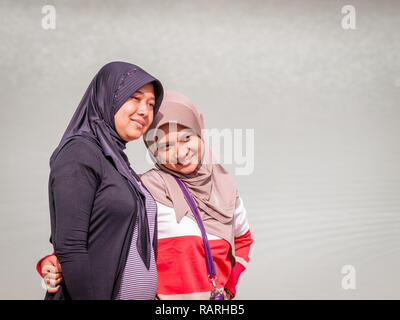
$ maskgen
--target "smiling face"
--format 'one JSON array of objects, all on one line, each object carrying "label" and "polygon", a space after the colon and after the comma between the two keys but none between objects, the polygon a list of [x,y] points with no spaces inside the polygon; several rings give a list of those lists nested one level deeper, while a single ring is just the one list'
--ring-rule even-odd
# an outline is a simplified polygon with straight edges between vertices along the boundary
[{"label": "smiling face", "polygon": [[128,142],[137,139],[144,134],[151,124],[153,120],[153,115],[155,104],[155,100],[153,84],[150,83],[145,85],[131,95],[120,108],[114,117],[116,131],[121,138]]},{"label": "smiling face", "polygon": [[179,124],[170,126],[168,123],[163,125],[159,128],[164,133],[157,142],[157,149],[155,155],[158,158],[159,162],[169,169],[184,174],[189,174],[193,172],[201,161],[202,155],[202,139],[195,133],[191,130]]}]

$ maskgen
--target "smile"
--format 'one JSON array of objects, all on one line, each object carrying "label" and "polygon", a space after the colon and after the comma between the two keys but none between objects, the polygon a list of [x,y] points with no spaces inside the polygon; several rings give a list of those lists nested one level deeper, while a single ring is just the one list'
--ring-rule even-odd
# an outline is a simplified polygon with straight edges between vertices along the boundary
[{"label": "smile", "polygon": [[193,155],[188,159],[187,159],[183,162],[181,163],[180,161],[179,165],[183,167],[186,167],[190,165],[192,161],[193,157]]},{"label": "smile", "polygon": [[140,129],[142,129],[144,126],[144,122],[139,120],[133,119],[130,120]]}]

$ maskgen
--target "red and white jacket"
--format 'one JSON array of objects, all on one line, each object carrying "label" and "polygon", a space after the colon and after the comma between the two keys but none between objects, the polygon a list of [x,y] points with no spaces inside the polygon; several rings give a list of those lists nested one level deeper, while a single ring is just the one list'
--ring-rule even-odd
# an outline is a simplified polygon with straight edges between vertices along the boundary
[{"label": "red and white jacket", "polygon": [[[209,299],[212,285],[208,278],[201,232],[196,222],[185,215],[178,224],[174,209],[157,202],[158,212],[158,234],[157,263],[158,277],[157,294],[160,299],[174,299],[178,300],[187,299]],[[237,283],[240,275],[246,267],[249,260],[250,247],[253,241],[250,231],[242,199],[240,199],[240,205],[236,208],[234,216],[235,255],[236,265],[232,268],[228,254],[231,245],[225,240],[207,233],[217,275],[216,288],[226,288],[235,295]]]}]

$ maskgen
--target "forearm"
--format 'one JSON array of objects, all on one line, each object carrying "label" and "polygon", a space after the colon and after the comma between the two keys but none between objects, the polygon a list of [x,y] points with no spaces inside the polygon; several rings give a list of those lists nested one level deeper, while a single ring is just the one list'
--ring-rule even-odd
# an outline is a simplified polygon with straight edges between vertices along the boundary
[{"label": "forearm", "polygon": [[246,268],[249,261],[250,260],[249,255],[250,248],[253,242],[250,230],[249,230],[244,234],[235,238],[235,255],[236,263],[232,270],[229,278],[224,288],[227,289],[235,296],[236,294],[236,286],[239,280],[239,278],[242,273]]},{"label": "forearm", "polygon": [[56,250],[55,253],[59,260],[62,268],[64,282],[70,296],[74,300],[91,300],[95,299],[95,293],[93,289],[91,266],[89,257],[87,253],[74,253],[62,254]]},{"label": "forearm", "polygon": [[238,282],[239,278],[241,274],[245,269],[245,267],[239,263],[236,263],[234,267],[233,267],[229,278],[226,284],[225,285],[225,289],[229,290],[232,293],[233,297],[236,295],[236,286]]}]

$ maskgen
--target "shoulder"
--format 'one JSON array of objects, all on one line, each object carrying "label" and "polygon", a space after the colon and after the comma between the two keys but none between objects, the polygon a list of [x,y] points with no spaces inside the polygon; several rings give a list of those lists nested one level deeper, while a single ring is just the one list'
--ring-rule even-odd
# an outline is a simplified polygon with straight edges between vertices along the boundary
[{"label": "shoulder", "polygon": [[140,179],[155,199],[158,202],[168,206],[172,206],[172,202],[168,195],[168,186],[167,184],[168,174],[161,171],[157,169],[152,169],[141,175],[140,174]]},{"label": "shoulder", "polygon": [[95,143],[88,139],[83,137],[78,136],[73,138],[64,145],[57,156],[55,163],[72,160],[79,161],[93,162],[95,160],[100,160],[102,153],[100,147],[95,144]]},{"label": "shoulder", "polygon": [[51,168],[53,175],[79,175],[88,172],[92,173],[94,175],[99,176],[102,171],[102,158],[104,158],[100,148],[93,142],[83,137],[74,137],[72,140],[68,141],[60,151]]},{"label": "shoulder", "polygon": [[147,185],[153,183],[161,184],[165,184],[165,183],[161,175],[159,170],[155,169],[151,169],[146,172],[142,174],[138,175],[140,176],[140,178],[147,188]]}]

